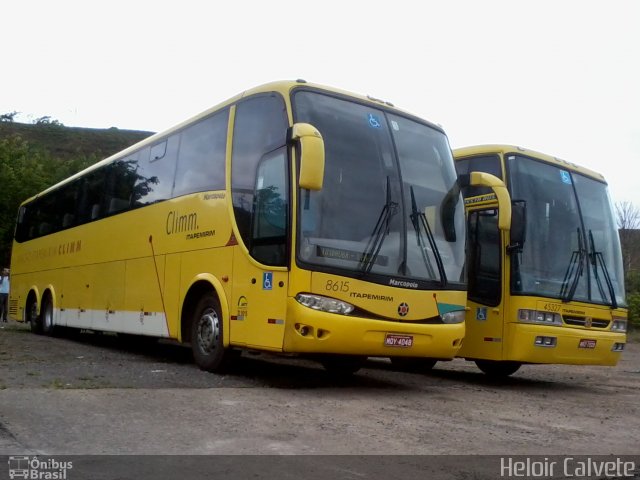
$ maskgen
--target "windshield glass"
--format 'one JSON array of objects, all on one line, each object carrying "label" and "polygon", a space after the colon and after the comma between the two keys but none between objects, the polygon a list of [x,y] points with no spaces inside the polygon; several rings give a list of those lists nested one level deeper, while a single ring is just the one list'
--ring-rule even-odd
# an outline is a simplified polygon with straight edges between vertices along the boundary
[{"label": "windshield glass", "polygon": [[294,98],[295,121],[310,123],[320,131],[325,143],[325,169],[324,184],[321,191],[301,190],[299,202],[299,228],[298,257],[302,262],[354,276],[372,275],[372,281],[416,288],[431,288],[448,283],[461,284],[464,259],[464,211],[456,185],[456,176],[446,135],[436,129],[404,117],[389,114],[382,110],[310,91],[298,91]]},{"label": "windshield glass", "polygon": [[[624,289],[623,287],[619,241],[615,227],[606,185],[570,171],[525,157],[509,156],[508,161],[511,194],[514,201],[524,200],[526,204],[526,239],[522,251],[512,263],[512,292],[545,296],[553,298],[611,304],[611,297],[603,269],[610,275],[618,304],[623,302]],[[599,265],[597,271],[589,262],[591,236],[597,252],[601,252],[606,268]],[[596,273],[601,283],[602,290],[594,282]]]},{"label": "windshield glass", "polygon": [[[593,179],[579,175],[574,174],[573,179],[580,205],[587,237],[587,252],[591,255],[590,278],[590,294],[588,298],[598,303],[611,304],[611,294],[608,286],[612,286],[617,305],[625,305],[624,278],[620,242],[611,200],[606,185]],[[601,254],[602,263],[592,257]],[[606,275],[610,277],[610,285],[607,285]]]}]

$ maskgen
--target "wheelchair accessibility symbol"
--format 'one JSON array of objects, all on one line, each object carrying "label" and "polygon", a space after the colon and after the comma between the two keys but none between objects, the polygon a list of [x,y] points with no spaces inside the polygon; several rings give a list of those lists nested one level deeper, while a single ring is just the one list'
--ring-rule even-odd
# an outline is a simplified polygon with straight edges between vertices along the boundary
[{"label": "wheelchair accessibility symbol", "polygon": [[487,311],[486,307],[478,307],[476,311],[476,320],[481,321],[486,321],[487,319]]},{"label": "wheelchair accessibility symbol", "polygon": [[377,117],[372,114],[369,114],[368,117],[368,121],[370,126],[374,128],[379,128],[382,126],[381,125]]},{"label": "wheelchair accessibility symbol", "polygon": [[561,181],[565,184],[571,185],[572,184],[571,179],[569,172],[560,170]]},{"label": "wheelchair accessibility symbol", "polygon": [[273,272],[264,272],[263,275],[263,290],[272,290],[273,286]]}]

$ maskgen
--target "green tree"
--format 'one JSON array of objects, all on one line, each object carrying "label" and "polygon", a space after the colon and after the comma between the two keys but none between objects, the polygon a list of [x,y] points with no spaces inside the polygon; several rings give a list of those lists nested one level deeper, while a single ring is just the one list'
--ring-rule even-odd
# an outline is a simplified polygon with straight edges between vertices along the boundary
[{"label": "green tree", "polygon": [[14,122],[15,117],[20,113],[16,111],[11,111],[13,112],[9,112],[2,114],[0,114],[0,122]]},{"label": "green tree", "polygon": [[15,136],[0,140],[0,261],[4,266],[9,264],[11,247],[17,212],[20,203],[50,185],[53,178],[51,169],[47,169],[46,165],[51,163],[48,155],[42,152],[30,151],[28,143],[24,141],[18,136]]}]

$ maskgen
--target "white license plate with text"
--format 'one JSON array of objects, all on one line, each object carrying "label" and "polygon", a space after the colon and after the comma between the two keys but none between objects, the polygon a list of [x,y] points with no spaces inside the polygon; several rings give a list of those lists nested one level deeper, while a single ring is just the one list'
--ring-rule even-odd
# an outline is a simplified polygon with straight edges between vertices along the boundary
[{"label": "white license plate with text", "polygon": [[596,342],[598,342],[594,339],[581,339],[579,343],[579,348],[590,349],[594,349],[596,346]]},{"label": "white license plate with text", "polygon": [[400,347],[407,348],[413,345],[413,335],[389,334],[385,335],[384,345],[391,347]]}]

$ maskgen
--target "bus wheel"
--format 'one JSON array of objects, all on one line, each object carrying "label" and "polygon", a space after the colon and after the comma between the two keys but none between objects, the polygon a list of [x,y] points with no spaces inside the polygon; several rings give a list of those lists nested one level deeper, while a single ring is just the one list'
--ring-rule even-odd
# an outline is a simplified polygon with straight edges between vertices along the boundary
[{"label": "bus wheel", "polygon": [[30,324],[31,332],[38,334],[42,334],[42,325],[40,317],[37,311],[37,303],[35,300],[31,300],[27,305],[25,311],[26,319]]},{"label": "bus wheel", "polygon": [[390,357],[391,362],[394,367],[400,370],[409,372],[418,373],[427,372],[433,369],[438,360],[429,358],[411,357]]},{"label": "bus wheel", "polygon": [[496,378],[503,378],[509,376],[517,371],[520,367],[522,363],[511,361],[503,361],[481,360],[476,360],[475,362],[478,368],[488,376]]},{"label": "bus wheel", "polygon": [[45,298],[42,305],[40,323],[43,334],[48,335],[52,335],[54,331],[53,316],[53,307],[52,302],[50,298]]},{"label": "bus wheel", "polygon": [[223,347],[223,323],[220,306],[216,297],[210,293],[201,298],[194,312],[191,324],[191,346],[195,363],[203,370],[214,372],[220,372],[227,366],[230,355],[228,350]]},{"label": "bus wheel", "polygon": [[333,375],[340,376],[348,376],[354,374],[364,366],[367,358],[366,356],[347,355],[327,355],[321,357],[319,360],[327,372]]}]

